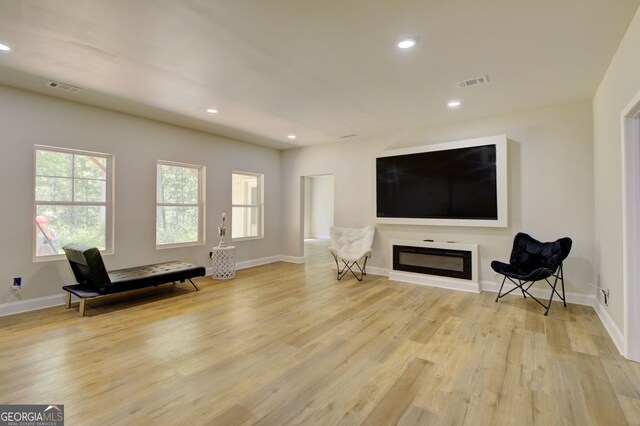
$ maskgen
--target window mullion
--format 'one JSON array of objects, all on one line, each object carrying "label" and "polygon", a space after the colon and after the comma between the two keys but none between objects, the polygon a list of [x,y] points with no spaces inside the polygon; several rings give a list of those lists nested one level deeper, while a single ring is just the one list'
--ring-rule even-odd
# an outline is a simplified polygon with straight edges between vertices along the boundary
[{"label": "window mullion", "polygon": [[71,157],[72,162],[71,167],[71,188],[72,196],[71,200],[74,202],[76,201],[75,184],[75,178],[76,180],[75,173],[75,154],[72,154]]},{"label": "window mullion", "polygon": [[199,207],[199,204],[188,204],[170,203],[157,203],[157,206],[160,207]]},{"label": "window mullion", "polygon": [[[204,232],[204,199],[202,195],[204,191],[204,167],[195,165],[158,160],[157,164],[156,199],[156,248],[163,248],[204,243]],[[195,189],[197,196],[193,197],[195,202],[181,203],[167,202],[167,197],[171,200],[187,198],[192,201],[191,194]]]},{"label": "window mullion", "polygon": [[[33,261],[58,259],[62,254],[61,247],[70,242],[75,242],[93,245],[108,253],[113,252],[113,155],[62,148],[34,145],[35,170],[43,172],[42,174],[34,173],[36,182],[35,194],[44,193],[49,200],[39,200],[34,196],[34,216],[40,226],[34,226],[34,242]],[[93,162],[99,166],[103,160],[107,165],[102,169],[104,173],[101,178],[88,177],[84,179],[78,175],[79,171],[77,160],[85,162],[84,156],[99,160]],[[83,192],[81,183],[87,185],[87,199],[98,199],[101,201],[81,201],[78,192]],[[43,244],[43,235],[48,238],[59,239],[54,245]],[[57,183],[64,183],[63,188]],[[37,230],[45,228],[46,232]],[[61,200],[69,196],[68,200]]]},{"label": "window mullion", "polygon": [[[232,203],[233,219],[240,223],[234,223],[233,228],[238,230],[235,234],[232,230],[232,238],[236,239],[255,238],[263,238],[263,193],[264,175],[259,173],[244,172],[240,171],[236,172],[232,172]],[[241,201],[241,203],[234,203],[233,200]]]},{"label": "window mullion", "polygon": [[65,201],[42,201],[36,200],[36,205],[63,206],[96,206],[105,207],[110,204],[107,202],[88,202],[78,201],[74,202],[70,201],[69,202]]}]

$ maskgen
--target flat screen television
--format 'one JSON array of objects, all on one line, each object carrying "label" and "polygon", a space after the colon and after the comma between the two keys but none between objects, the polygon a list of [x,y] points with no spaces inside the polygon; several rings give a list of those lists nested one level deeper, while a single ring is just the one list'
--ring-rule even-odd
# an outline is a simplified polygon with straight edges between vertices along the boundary
[{"label": "flat screen television", "polygon": [[449,226],[486,226],[507,227],[506,152],[506,136],[495,136],[408,149],[389,151],[376,158],[376,215],[378,223],[442,225]]}]

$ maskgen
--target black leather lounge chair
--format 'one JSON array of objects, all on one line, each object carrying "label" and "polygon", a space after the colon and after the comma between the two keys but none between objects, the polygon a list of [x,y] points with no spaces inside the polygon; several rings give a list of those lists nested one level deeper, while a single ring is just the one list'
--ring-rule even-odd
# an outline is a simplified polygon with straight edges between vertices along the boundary
[{"label": "black leather lounge chair", "polygon": [[71,308],[71,294],[80,298],[80,305],[79,310],[80,316],[84,316],[85,304],[86,299],[116,293],[169,283],[182,282],[187,280],[198,290],[197,286],[193,283],[192,278],[205,276],[205,267],[182,262],[175,261],[136,267],[107,272],[98,248],[79,244],[68,244],[63,248],[78,284],[63,286],[63,290],[67,291],[66,307]]}]

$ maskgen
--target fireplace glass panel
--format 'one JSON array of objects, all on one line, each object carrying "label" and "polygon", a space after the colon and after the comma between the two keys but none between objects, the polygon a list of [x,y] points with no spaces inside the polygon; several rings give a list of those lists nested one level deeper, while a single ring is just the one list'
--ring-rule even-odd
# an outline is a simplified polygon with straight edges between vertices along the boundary
[{"label": "fireplace glass panel", "polygon": [[417,253],[399,252],[399,260],[401,264],[427,268],[434,268],[462,272],[464,271],[464,259],[461,257],[457,257],[426,254]]},{"label": "fireplace glass panel", "polygon": [[472,279],[471,260],[471,251],[439,248],[408,246],[399,246],[393,245],[393,269],[403,271],[471,280]]}]

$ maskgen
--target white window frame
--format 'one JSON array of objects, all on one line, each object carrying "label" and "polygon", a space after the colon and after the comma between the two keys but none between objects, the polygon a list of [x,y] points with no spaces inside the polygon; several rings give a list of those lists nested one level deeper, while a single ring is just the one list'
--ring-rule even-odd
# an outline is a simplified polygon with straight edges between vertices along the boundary
[{"label": "white window frame", "polygon": [[[233,182],[233,174],[242,175],[246,176],[257,177],[257,182],[258,186],[257,191],[257,197],[258,199],[256,204],[232,204],[231,218],[233,221],[233,211],[234,207],[240,207],[244,208],[251,207],[257,207],[258,215],[258,224],[257,222],[258,229],[257,236],[241,237],[233,238],[233,223],[231,223],[231,241],[240,241],[262,239],[264,238],[264,174],[234,170],[232,172],[232,177],[231,181]],[[233,200],[233,186],[232,188],[232,202]]]},{"label": "white window frame", "polygon": [[[156,242],[156,249],[168,249],[181,247],[200,246],[206,244],[206,223],[205,225],[206,215],[205,185],[206,179],[206,167],[202,165],[191,164],[164,160],[157,160],[156,165],[156,206],[154,213],[156,218],[155,222],[154,235]],[[165,165],[199,170],[198,193],[198,204],[161,203],[158,200],[157,194],[159,182],[157,176],[157,168],[161,165]],[[172,207],[174,206],[181,207],[198,207],[198,241],[180,243],[158,244],[157,237],[157,207]]]},{"label": "white window frame", "polygon": [[[67,148],[34,144],[33,154],[33,209],[34,217],[32,241],[32,258],[33,262],[45,262],[66,259],[64,254],[45,256],[37,256],[37,228],[34,224],[38,206],[48,205],[53,206],[105,206],[105,249],[100,251],[104,255],[110,255],[114,253],[114,181],[115,159],[114,154],[96,152]],[[90,202],[68,201],[39,201],[36,199],[37,189],[37,151],[46,151],[85,156],[100,157],[106,159],[106,191],[105,202]],[[72,175],[72,180],[76,177]]]}]

